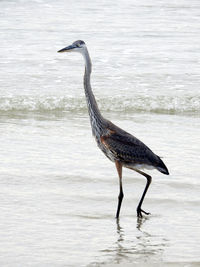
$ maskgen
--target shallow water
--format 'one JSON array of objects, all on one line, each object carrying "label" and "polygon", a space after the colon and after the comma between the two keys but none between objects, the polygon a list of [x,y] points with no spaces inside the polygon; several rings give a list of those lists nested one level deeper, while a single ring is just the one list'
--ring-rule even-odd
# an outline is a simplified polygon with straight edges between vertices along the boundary
[{"label": "shallow water", "polygon": [[[110,264],[130,264],[134,266],[149,264],[157,264],[181,266],[196,266],[200,263],[199,190],[200,101],[199,86],[199,1],[183,1],[175,4],[162,1],[100,1],[58,1],[13,1],[0,1],[0,31],[1,35],[0,64],[1,75],[0,100],[0,139],[1,143],[0,164],[1,201],[0,208],[0,266],[110,266]],[[153,181],[144,202],[144,209],[151,212],[150,216],[141,220],[136,218],[136,208],[145,185],[145,179],[132,171],[123,169],[124,197],[120,220],[116,223],[115,216],[118,192],[118,180],[115,168],[98,149],[92,137],[82,86],[83,60],[79,55],[56,54],[56,51],[78,39],[82,39],[87,43],[93,63],[92,84],[99,106],[104,116],[142,140],[156,153],[162,157],[169,169],[171,176],[166,176],[156,171],[150,171]]]}]

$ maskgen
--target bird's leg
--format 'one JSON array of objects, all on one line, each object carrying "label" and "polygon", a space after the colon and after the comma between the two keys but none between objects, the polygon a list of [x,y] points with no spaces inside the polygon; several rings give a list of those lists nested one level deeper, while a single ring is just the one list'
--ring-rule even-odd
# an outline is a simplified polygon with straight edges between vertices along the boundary
[{"label": "bird's leg", "polygon": [[147,178],[147,182],[143,193],[137,208],[137,216],[141,218],[143,217],[142,214],[143,213],[147,215],[151,214],[147,212],[146,212],[143,210],[141,208],[144,198],[151,183],[152,179],[153,178],[149,175],[141,171],[137,170],[137,172],[141,174]]},{"label": "bird's leg", "polygon": [[141,198],[137,207],[137,216],[140,218],[144,217],[142,216],[142,212],[143,213],[147,215],[151,214],[150,213],[143,210],[141,208],[144,198],[151,183],[152,179],[153,178],[149,175],[137,169],[131,167],[130,169],[131,169],[139,173],[147,178],[147,182],[143,193]]},{"label": "bird's leg", "polygon": [[120,189],[118,199],[118,204],[116,216],[117,220],[119,217],[119,216],[121,205],[123,199],[124,193],[123,195],[122,179],[122,164],[120,162],[116,161],[115,162],[116,168],[118,173],[119,179],[119,183]]}]

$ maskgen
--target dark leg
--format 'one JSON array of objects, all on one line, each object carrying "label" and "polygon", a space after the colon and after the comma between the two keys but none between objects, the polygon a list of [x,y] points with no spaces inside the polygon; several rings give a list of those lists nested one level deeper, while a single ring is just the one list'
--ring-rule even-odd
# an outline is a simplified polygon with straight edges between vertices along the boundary
[{"label": "dark leg", "polygon": [[117,220],[119,217],[119,216],[121,205],[123,199],[124,193],[123,195],[122,180],[122,164],[120,162],[116,161],[115,163],[119,177],[119,182],[120,190],[118,198],[118,204],[116,216]]},{"label": "dark leg", "polygon": [[151,176],[139,170],[133,168],[129,168],[133,170],[134,170],[147,178],[147,182],[143,193],[137,208],[137,216],[141,218],[143,217],[142,214],[143,213],[147,215],[151,214],[147,212],[146,212],[143,210],[141,208],[143,201],[148,189],[150,184],[151,184],[152,178]]},{"label": "dark leg", "polygon": [[145,211],[141,209],[142,204],[145,196],[150,184],[151,184],[152,179],[151,176],[150,176],[147,174],[143,172],[139,171],[138,172],[147,178],[147,182],[143,193],[137,208],[137,216],[141,218],[143,217],[142,214],[142,212],[147,215],[151,214],[147,212],[145,212]]}]

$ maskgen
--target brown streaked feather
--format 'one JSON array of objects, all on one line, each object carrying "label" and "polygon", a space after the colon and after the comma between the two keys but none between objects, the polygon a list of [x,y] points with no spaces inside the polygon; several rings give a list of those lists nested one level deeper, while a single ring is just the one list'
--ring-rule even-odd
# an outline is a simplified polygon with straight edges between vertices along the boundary
[{"label": "brown streaked feather", "polygon": [[107,136],[106,138],[106,136],[102,136],[100,137],[101,143],[106,147],[104,148],[109,149],[109,146],[107,142],[106,141]]},{"label": "brown streaked feather", "polygon": [[[110,124],[108,130],[108,134],[101,136],[101,141],[105,148],[105,149],[110,151],[114,157],[115,160],[118,160],[125,164],[143,164],[152,165],[156,166],[156,163],[159,162],[159,157],[152,152],[147,146],[135,137],[128,133],[111,123]],[[115,128],[117,129],[112,129]]]}]

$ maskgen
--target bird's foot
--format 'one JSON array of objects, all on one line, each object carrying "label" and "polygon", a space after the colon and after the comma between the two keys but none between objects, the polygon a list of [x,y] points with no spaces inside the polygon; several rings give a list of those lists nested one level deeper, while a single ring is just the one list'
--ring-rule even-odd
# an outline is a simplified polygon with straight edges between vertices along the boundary
[{"label": "bird's foot", "polygon": [[142,218],[143,217],[142,213],[144,213],[146,215],[150,215],[150,213],[143,210],[139,207],[137,209],[137,217]]}]

